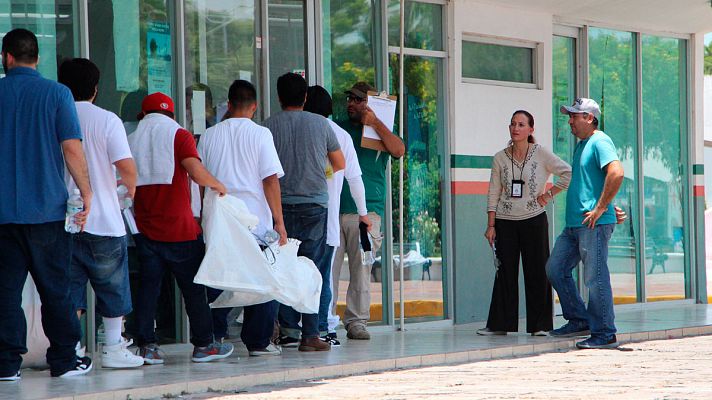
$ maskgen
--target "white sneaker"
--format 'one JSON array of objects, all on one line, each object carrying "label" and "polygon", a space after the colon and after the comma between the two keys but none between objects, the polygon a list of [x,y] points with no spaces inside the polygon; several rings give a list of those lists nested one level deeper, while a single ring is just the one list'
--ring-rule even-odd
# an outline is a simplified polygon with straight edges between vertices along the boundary
[{"label": "white sneaker", "polygon": [[81,358],[85,357],[86,353],[86,348],[81,346],[81,342],[77,342],[76,346],[75,347],[75,351],[77,358]]},{"label": "white sneaker", "polygon": [[132,368],[141,366],[145,363],[143,357],[131,353],[127,348],[129,346],[133,343],[132,340],[128,341],[122,338],[120,343],[113,345],[102,345],[101,363],[103,368]]},{"label": "white sneaker", "polygon": [[281,347],[275,345],[271,343],[266,347],[267,348],[249,351],[249,355],[252,356],[262,356],[279,355],[283,352],[282,351]]}]

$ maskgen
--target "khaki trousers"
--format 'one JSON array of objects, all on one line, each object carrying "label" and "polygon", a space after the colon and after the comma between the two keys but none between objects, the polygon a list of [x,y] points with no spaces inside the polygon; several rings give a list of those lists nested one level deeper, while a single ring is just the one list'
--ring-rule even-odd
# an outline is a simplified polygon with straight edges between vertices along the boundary
[{"label": "khaki trousers", "polygon": [[[340,214],[340,245],[336,251],[332,268],[332,309],[335,310],[338,298],[339,278],[345,254],[348,254],[348,261],[350,277],[346,299],[346,309],[344,315],[344,326],[348,330],[350,326],[355,324],[366,325],[370,317],[370,295],[371,267],[362,265],[359,237],[359,216],[355,214]],[[375,213],[369,211],[368,216],[372,223],[371,237],[373,245],[372,249],[374,256],[381,246],[381,218]]]}]

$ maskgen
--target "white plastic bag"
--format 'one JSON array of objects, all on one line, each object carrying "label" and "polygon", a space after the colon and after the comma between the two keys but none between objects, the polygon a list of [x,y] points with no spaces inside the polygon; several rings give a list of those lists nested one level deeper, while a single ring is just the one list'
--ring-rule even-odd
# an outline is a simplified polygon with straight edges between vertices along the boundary
[{"label": "white plastic bag", "polygon": [[28,367],[41,368],[47,367],[46,356],[46,351],[50,344],[44,332],[41,320],[41,301],[32,277],[28,275],[27,279],[24,286],[22,296],[22,307],[25,314],[27,325],[27,336],[26,345],[28,352],[22,356],[23,360],[22,367],[24,368]]},{"label": "white plastic bag", "polygon": [[276,287],[276,282],[269,270],[267,262],[248,227],[257,225],[257,217],[249,213],[243,201],[229,195],[219,198],[215,192],[211,191],[205,195],[203,215],[203,228],[206,245],[206,253],[199,270],[194,279],[195,283],[202,284],[213,288],[234,291],[246,291],[257,294],[268,294],[273,293]]},{"label": "white plastic bag", "polygon": [[257,218],[248,211],[244,202],[232,196],[218,197],[214,191],[206,195],[203,207],[203,228],[206,245],[206,254],[193,282],[226,291],[211,304],[212,307],[229,307],[250,305],[263,303],[274,299],[303,313],[317,313],[321,288],[321,275],[312,261],[304,257],[297,257],[299,242],[291,239],[285,246],[274,246],[263,253],[249,228],[257,225]]},{"label": "white plastic bag", "polygon": [[[267,258],[271,259],[268,268],[276,282],[277,290],[272,293],[272,297],[262,302],[274,299],[283,304],[291,306],[298,312],[310,314],[318,314],[322,281],[321,275],[313,262],[306,257],[298,257],[299,240],[290,239],[286,245],[272,248],[266,250]],[[231,307],[244,305],[246,299],[252,299],[245,291],[231,292],[225,291],[210,305],[214,307]],[[259,301],[251,304],[259,304]]]}]

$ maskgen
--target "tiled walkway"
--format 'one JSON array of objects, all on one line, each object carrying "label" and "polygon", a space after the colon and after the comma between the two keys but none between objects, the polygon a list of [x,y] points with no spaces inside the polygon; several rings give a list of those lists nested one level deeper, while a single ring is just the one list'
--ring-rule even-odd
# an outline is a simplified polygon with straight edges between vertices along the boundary
[{"label": "tiled walkway", "polygon": [[[574,341],[540,337],[531,337],[522,333],[503,337],[481,337],[473,333],[481,324],[452,326],[426,326],[410,327],[404,333],[374,329],[372,341],[362,342],[344,340],[342,346],[326,353],[303,353],[287,348],[281,357],[249,358],[243,346],[239,346],[240,360],[233,356],[225,361],[200,365],[191,363],[188,356],[191,349],[189,345],[165,346],[168,353],[166,364],[131,370],[103,370],[98,368],[86,376],[67,379],[50,379],[47,371],[23,371],[23,379],[18,382],[0,382],[0,399],[41,399],[50,398],[73,399],[139,399],[218,390],[233,390],[250,386],[288,381],[355,374],[399,368],[410,368],[449,363],[455,363],[525,355],[572,348]],[[618,310],[616,318],[620,341],[636,341],[708,334],[712,334],[712,306],[669,304],[641,311],[639,307]]]}]

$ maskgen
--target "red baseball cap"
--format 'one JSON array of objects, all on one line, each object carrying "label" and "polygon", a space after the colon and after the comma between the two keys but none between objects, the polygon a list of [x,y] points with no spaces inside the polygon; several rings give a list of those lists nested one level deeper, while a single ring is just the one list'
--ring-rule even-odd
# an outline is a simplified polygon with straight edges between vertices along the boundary
[{"label": "red baseball cap", "polygon": [[166,111],[174,113],[174,103],[172,99],[165,94],[160,92],[156,92],[146,96],[142,102],[141,109],[144,114],[155,111]]}]

